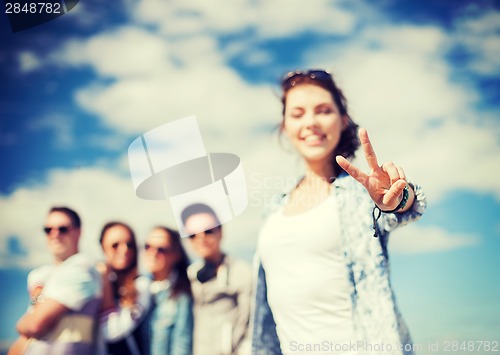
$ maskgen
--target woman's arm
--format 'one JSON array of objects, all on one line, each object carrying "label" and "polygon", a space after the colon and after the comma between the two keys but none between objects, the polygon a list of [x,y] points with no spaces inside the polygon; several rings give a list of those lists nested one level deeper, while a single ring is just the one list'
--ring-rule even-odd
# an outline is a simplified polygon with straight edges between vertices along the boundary
[{"label": "woman's arm", "polygon": [[145,277],[140,277],[136,279],[135,285],[138,293],[136,303],[131,307],[121,307],[117,304],[112,307],[105,310],[104,307],[100,317],[100,330],[105,340],[113,343],[122,339],[132,333],[142,320],[149,309],[150,305],[150,295],[149,288],[150,280]]},{"label": "woman's arm", "polygon": [[182,294],[178,296],[177,303],[177,314],[173,328],[172,341],[169,354],[174,355],[188,355],[192,354],[192,342],[193,324],[192,303],[192,299],[188,295]]},{"label": "woman's arm", "polygon": [[115,302],[112,287],[112,283],[110,279],[111,270],[109,266],[104,263],[100,263],[95,266],[101,275],[102,279],[102,294],[101,313],[105,313],[115,308]]}]

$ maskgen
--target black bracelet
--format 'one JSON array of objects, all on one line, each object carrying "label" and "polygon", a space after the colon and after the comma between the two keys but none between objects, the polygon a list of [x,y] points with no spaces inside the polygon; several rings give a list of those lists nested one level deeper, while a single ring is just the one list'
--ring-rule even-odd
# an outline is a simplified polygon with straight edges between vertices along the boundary
[{"label": "black bracelet", "polygon": [[402,199],[396,208],[392,210],[384,211],[380,209],[377,205],[375,205],[372,211],[373,226],[374,232],[374,237],[377,238],[378,236],[377,222],[380,217],[382,212],[385,213],[393,213],[405,207],[407,203],[409,198],[409,194],[408,185],[406,185],[403,191],[403,195]]}]

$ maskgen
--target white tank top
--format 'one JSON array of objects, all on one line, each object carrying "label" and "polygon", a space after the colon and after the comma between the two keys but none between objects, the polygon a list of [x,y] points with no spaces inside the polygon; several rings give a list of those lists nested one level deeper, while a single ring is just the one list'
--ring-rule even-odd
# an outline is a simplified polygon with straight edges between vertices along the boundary
[{"label": "white tank top", "polygon": [[352,348],[347,351],[342,351],[342,346],[353,341],[352,305],[350,300],[347,275],[347,268],[343,260],[340,242],[340,231],[338,210],[334,196],[329,196],[324,202],[303,213],[289,216],[283,214],[283,206],[268,218],[261,231],[258,244],[258,250],[266,275],[268,301],[272,311],[283,354],[318,353],[353,354]]}]

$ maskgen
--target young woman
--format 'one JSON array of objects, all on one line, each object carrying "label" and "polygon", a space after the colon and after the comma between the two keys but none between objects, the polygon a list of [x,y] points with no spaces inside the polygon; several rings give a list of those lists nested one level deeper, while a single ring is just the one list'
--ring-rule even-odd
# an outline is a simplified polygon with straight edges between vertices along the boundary
[{"label": "young woman", "polygon": [[178,232],[166,227],[159,226],[153,228],[146,240],[144,247],[144,258],[146,266],[152,276],[153,281],[150,288],[153,299],[153,307],[140,327],[143,338],[146,342],[144,347],[149,349],[144,353],[154,355],[166,354],[173,355],[192,355],[192,337],[193,323],[191,289],[187,273],[189,262],[187,255],[182,246]]},{"label": "young woman", "polygon": [[387,244],[389,232],[399,226],[419,218],[425,209],[425,198],[418,186],[408,181],[402,168],[390,162],[379,165],[366,131],[359,129],[359,138],[371,172],[367,175],[349,162],[359,145],[357,126],[349,115],[345,98],[329,73],[321,70],[289,72],[282,82],[283,119],[279,128],[303,159],[306,170],[302,180],[273,208],[260,233],[257,250],[260,262],[258,276],[253,324],[253,350],[255,354],[322,353],[352,354],[377,351],[392,354],[412,354],[412,348],[409,333],[399,313],[389,279]]},{"label": "young woman", "polygon": [[149,279],[145,277],[138,277],[138,264],[137,245],[134,232],[127,224],[120,222],[110,222],[103,227],[100,238],[100,242],[105,256],[105,264],[98,266],[103,277],[103,301],[101,310],[100,329],[101,335],[106,344],[105,352],[109,354],[146,354],[142,346],[143,342],[138,327],[150,307]]}]

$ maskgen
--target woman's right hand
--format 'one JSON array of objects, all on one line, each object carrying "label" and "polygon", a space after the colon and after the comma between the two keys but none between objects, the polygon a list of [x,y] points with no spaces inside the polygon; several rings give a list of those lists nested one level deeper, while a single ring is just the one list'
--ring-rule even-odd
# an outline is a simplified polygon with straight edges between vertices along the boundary
[{"label": "woman's right hand", "polygon": [[[397,166],[392,161],[379,166],[375,152],[365,129],[361,128],[359,131],[359,136],[368,165],[371,170],[369,174],[362,171],[340,155],[335,158],[337,162],[347,173],[364,186],[370,196],[377,206],[383,211],[392,211],[399,205],[403,196],[403,191],[407,184],[405,173],[402,168]],[[414,197],[414,193],[411,188],[406,206],[397,212],[402,212],[410,208],[413,203]]]},{"label": "woman's right hand", "polygon": [[110,268],[107,264],[103,262],[96,263],[96,268],[101,275],[102,279],[102,299],[101,312],[106,311],[116,306],[113,293],[112,281],[110,279],[110,273],[112,272]]},{"label": "woman's right hand", "polygon": [[109,272],[109,268],[107,264],[103,262],[98,262],[95,267],[102,276],[107,275]]}]

